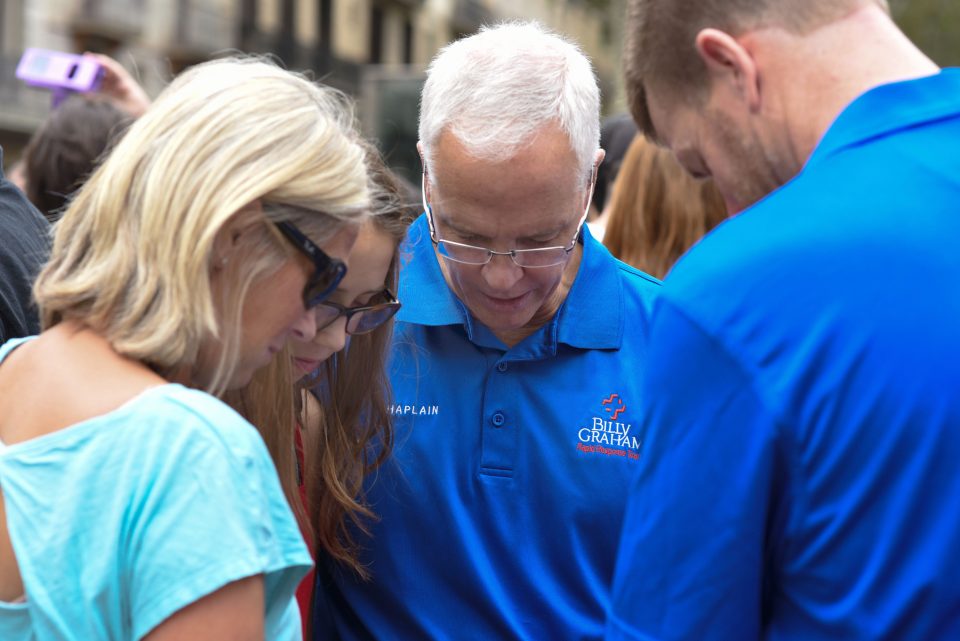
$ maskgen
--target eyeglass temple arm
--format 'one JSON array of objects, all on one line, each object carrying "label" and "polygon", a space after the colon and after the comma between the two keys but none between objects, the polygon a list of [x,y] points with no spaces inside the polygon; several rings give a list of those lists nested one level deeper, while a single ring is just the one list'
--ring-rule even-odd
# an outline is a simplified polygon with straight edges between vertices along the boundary
[{"label": "eyeglass temple arm", "polygon": [[432,210],[426,198],[426,170],[424,170],[421,177],[421,191],[422,203],[427,219],[431,239],[435,244],[437,241],[436,232],[432,215]]},{"label": "eyeglass temple arm", "polygon": [[598,170],[598,163],[595,163],[592,169],[590,179],[586,201],[583,214],[579,221],[573,238],[571,243],[575,244],[580,235],[582,228],[585,223],[589,213],[596,182]]}]

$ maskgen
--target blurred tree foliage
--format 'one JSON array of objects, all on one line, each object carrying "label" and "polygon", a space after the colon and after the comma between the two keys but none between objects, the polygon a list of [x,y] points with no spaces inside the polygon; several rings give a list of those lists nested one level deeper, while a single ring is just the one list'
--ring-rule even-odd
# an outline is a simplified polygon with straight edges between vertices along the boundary
[{"label": "blurred tree foliage", "polygon": [[912,41],[937,63],[942,66],[960,66],[960,0],[890,0],[891,13],[898,24]]}]

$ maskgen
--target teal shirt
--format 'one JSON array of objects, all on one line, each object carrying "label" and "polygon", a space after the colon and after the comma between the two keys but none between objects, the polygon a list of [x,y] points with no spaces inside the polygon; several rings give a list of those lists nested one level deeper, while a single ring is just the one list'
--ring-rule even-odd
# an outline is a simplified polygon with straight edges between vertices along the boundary
[{"label": "teal shirt", "polygon": [[[140,639],[177,611],[233,581],[259,574],[264,575],[266,639],[300,639],[300,619],[294,598],[295,587],[312,563],[265,445],[255,429],[225,404],[202,392],[172,384],[151,388],[113,411],[47,435],[0,448],[0,478],[10,535],[26,594],[26,603],[0,603],[0,640],[11,641]],[[25,339],[19,339],[0,346],[0,361]]]}]

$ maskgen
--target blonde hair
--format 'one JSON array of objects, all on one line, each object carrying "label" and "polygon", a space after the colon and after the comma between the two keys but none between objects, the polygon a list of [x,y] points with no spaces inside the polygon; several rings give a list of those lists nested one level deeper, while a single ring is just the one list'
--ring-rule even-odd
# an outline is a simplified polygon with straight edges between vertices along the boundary
[{"label": "blonde hair", "polygon": [[[241,310],[249,285],[279,268],[293,250],[269,221],[290,219],[317,242],[323,242],[346,224],[361,223],[369,204],[363,148],[358,144],[349,107],[343,95],[257,58],[234,58],[201,64],[180,75],[128,132],[79,193],[56,228],[51,258],[35,284],[35,292],[45,329],[65,319],[77,319],[104,336],[119,353],[148,364],[164,376],[192,365],[202,346],[216,339],[224,345],[206,390],[216,394],[224,391],[236,366],[241,335]],[[214,265],[214,238],[235,214],[264,222],[266,234],[242,234],[238,255],[245,256],[223,271],[229,276],[222,296],[216,296],[208,276]]]},{"label": "blonde hair", "polygon": [[727,216],[725,205],[712,180],[698,181],[687,174],[670,152],[637,135],[629,147],[614,186],[610,216],[602,242],[617,258],[658,278],[664,278],[675,262],[698,240]]}]

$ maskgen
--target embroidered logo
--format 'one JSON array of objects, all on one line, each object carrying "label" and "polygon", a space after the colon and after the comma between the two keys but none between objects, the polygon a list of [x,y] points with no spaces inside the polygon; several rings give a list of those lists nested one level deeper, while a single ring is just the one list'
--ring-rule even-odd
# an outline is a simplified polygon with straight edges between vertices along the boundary
[{"label": "embroidered logo", "polygon": [[623,457],[632,460],[638,460],[642,441],[632,432],[633,426],[620,417],[627,411],[626,401],[618,394],[614,393],[600,401],[600,415],[593,416],[590,425],[579,428],[577,450],[583,453],[598,454]]},{"label": "embroidered logo", "polygon": [[613,409],[615,400],[619,399],[619,394],[611,394],[610,397],[602,401],[602,406],[611,406],[603,408],[605,412],[612,413],[611,420],[616,420],[620,414],[626,410],[625,404],[621,401],[620,401],[615,405],[616,409]]},{"label": "embroidered logo", "polygon": [[391,404],[388,409],[391,414],[395,416],[418,415],[439,415],[440,409],[439,405],[398,404]]}]

